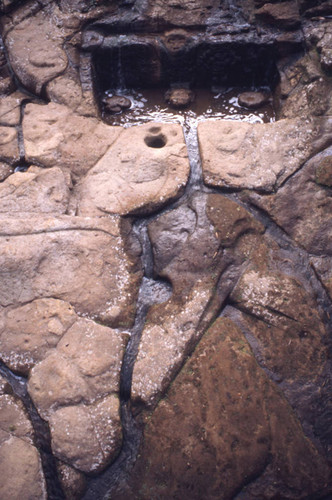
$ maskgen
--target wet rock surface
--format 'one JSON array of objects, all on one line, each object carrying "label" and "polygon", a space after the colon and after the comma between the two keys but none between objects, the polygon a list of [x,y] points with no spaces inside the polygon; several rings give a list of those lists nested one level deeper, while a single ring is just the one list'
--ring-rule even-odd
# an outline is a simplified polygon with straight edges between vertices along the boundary
[{"label": "wet rock surface", "polygon": [[[136,499],[317,499],[331,496],[331,407],[332,227],[331,220],[332,158],[331,10],[327,1],[222,3],[212,0],[167,1],[7,0],[0,7],[0,230],[0,498]],[[124,92],[133,81],[134,88],[160,86],[161,106],[165,93],[179,123],[152,122],[131,126],[130,118],[144,101]],[[212,86],[214,98],[229,85],[238,87],[231,103],[243,122],[192,115],[199,107],[200,85]],[[124,127],[115,126],[113,113],[129,118]],[[276,113],[263,114],[267,95]]]}]

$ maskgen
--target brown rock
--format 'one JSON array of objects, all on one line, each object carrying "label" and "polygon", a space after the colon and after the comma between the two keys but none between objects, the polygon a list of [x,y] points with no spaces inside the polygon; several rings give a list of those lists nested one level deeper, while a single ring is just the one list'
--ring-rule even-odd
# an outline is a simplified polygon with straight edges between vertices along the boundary
[{"label": "brown rock", "polygon": [[305,162],[308,158],[328,145],[331,141],[328,130],[330,130],[332,122],[328,120],[318,118],[310,121],[296,120],[281,120],[275,123],[257,124],[222,120],[218,121],[208,121],[200,123],[198,127],[198,137],[203,166],[203,177],[206,184],[220,187],[257,189],[265,191],[270,191],[281,184]]},{"label": "brown rock", "polygon": [[[37,500],[47,498],[46,487],[39,454],[33,443],[33,431],[31,423],[28,418],[21,402],[13,396],[6,393],[6,389],[0,391],[0,472],[1,476],[0,493],[0,497],[6,499],[20,500],[26,498]],[[1,377],[1,385],[4,389],[6,384]]]},{"label": "brown rock", "polygon": [[62,47],[64,39],[67,34],[56,22],[56,18],[50,10],[45,9],[40,11],[16,24],[8,33],[4,40],[6,45],[9,50],[9,59],[15,73],[24,86],[34,93],[40,94],[45,84],[65,70],[68,62],[66,54]]},{"label": "brown rock", "polygon": [[[320,185],[316,181],[328,182],[329,172],[329,157],[331,148],[313,158],[274,195],[263,197],[256,195],[250,196],[252,202],[266,210],[275,222],[285,230],[291,237],[313,255],[331,255],[332,243],[332,220],[331,216],[332,210],[332,202],[329,188]],[[289,200],[296,201],[290,205]]]},{"label": "brown rock", "polygon": [[259,344],[260,360],[262,365],[270,370],[281,378],[293,383],[296,380],[307,380],[313,382],[319,375],[323,369],[327,356],[324,340],[326,333],[317,311],[312,297],[303,289],[303,285],[293,278],[280,273],[253,267],[248,269],[241,277],[231,294],[231,299],[236,306],[251,315],[246,320],[247,326]]},{"label": "brown rock", "polygon": [[17,132],[15,128],[11,127],[0,126],[0,161],[3,161],[12,165],[18,162],[20,158],[19,153]]},{"label": "brown rock", "polygon": [[120,127],[110,127],[93,118],[82,117],[73,113],[71,109],[59,104],[51,103],[46,106],[31,104],[26,106],[23,124],[24,141],[27,161],[50,167],[57,166],[66,168],[72,172],[76,178],[87,173],[89,169],[93,167],[115,141],[121,133]]},{"label": "brown rock", "polygon": [[[150,308],[143,331],[133,374],[132,395],[135,404],[153,405],[167,387],[186,357],[191,351],[229,292],[240,271],[238,268],[254,248],[257,235],[263,228],[242,207],[220,195],[212,195],[208,196],[200,194],[195,196],[186,204],[161,216],[149,225],[149,233],[153,248],[155,273],[173,283],[173,295],[168,301]],[[229,275],[223,273],[229,264],[234,264],[234,268]],[[252,234],[241,250],[241,245],[247,237],[247,232]],[[221,285],[216,292],[218,281]]]},{"label": "brown rock", "polygon": [[0,162],[0,182],[4,181],[7,177],[13,173],[13,168],[8,164],[4,162]]},{"label": "brown rock", "polygon": [[29,377],[28,390],[41,416],[50,423],[53,450],[57,458],[84,472],[92,472],[105,467],[117,454],[122,441],[122,433],[119,412],[119,401],[118,396],[120,381],[120,373],[125,344],[125,339],[115,331],[86,319],[78,319],[63,336],[51,354],[33,368]]},{"label": "brown rock", "polygon": [[59,479],[61,483],[62,488],[66,496],[66,500],[77,500],[83,497],[85,492],[87,483],[85,475],[77,470],[58,460],[57,469]]},{"label": "brown rock", "polygon": [[322,186],[332,187],[332,155],[330,156],[325,156],[319,163],[319,164],[316,169],[316,182],[319,184],[324,185]]},{"label": "brown rock", "polygon": [[37,299],[49,297],[67,301],[74,306],[76,311],[112,325],[129,325],[134,321],[135,307],[141,273],[138,264],[138,255],[131,252],[129,244],[125,249],[125,229],[118,217],[96,219],[62,216],[56,218],[44,216],[30,217],[26,220],[22,219],[0,218],[0,275],[0,303],[2,307],[12,306],[16,307]]},{"label": "brown rock", "polygon": [[66,302],[53,299],[38,299],[20,307],[4,309],[0,311],[0,342],[1,358],[10,369],[27,375],[30,369],[37,363],[42,360],[54,349],[65,332],[73,325],[77,318],[72,306]]},{"label": "brown rock", "polygon": [[120,409],[119,400],[115,395],[111,395],[91,405],[66,406],[57,410],[50,416],[49,421],[52,438],[52,449],[56,457],[70,464],[79,470],[88,473],[100,471],[116,458],[120,450],[122,442],[122,432],[119,409]]},{"label": "brown rock", "polygon": [[0,213],[8,212],[9,214],[24,212],[63,214],[67,212],[69,201],[69,188],[64,173],[57,167],[49,169],[43,169],[36,167],[31,167],[25,172],[17,172],[12,175],[0,185]]},{"label": "brown rock", "polygon": [[197,24],[203,24],[210,15],[211,9],[216,3],[214,0],[174,0],[170,3],[166,0],[157,0],[149,4],[147,16],[153,19],[162,20],[165,24],[177,26],[197,26]]},{"label": "brown rock", "polygon": [[271,25],[288,30],[290,30],[298,28],[301,22],[298,7],[296,2],[292,1],[284,1],[279,3],[265,3],[264,6],[257,10],[255,14],[256,18],[257,19]]},{"label": "brown rock", "polygon": [[97,116],[97,112],[95,104],[83,90],[78,75],[71,71],[66,71],[65,74],[58,76],[48,83],[46,90],[48,98],[52,101],[63,105],[83,116]]},{"label": "brown rock", "polygon": [[168,90],[165,95],[165,99],[168,104],[175,109],[179,109],[184,108],[188,106],[193,102],[195,97],[193,92],[191,90],[183,88],[178,88],[176,89]]},{"label": "brown rock", "polygon": [[20,122],[21,114],[21,110],[20,108],[22,100],[24,96],[21,92],[16,92],[8,96],[0,97],[0,126],[17,126]]},{"label": "brown rock", "polygon": [[258,109],[262,106],[267,103],[268,99],[268,95],[261,92],[244,92],[239,95],[238,99],[241,106],[251,109]]},{"label": "brown rock", "polygon": [[105,111],[109,113],[119,113],[130,108],[131,106],[131,100],[123,96],[113,95],[115,96],[108,96],[104,97],[102,101],[104,106]]},{"label": "brown rock", "polygon": [[[78,215],[101,216],[108,213],[124,215],[130,213],[147,213],[157,209],[177,198],[181,195],[189,177],[190,167],[182,130],[180,126],[175,124],[149,124],[123,130],[116,142],[90,171],[77,187],[78,209]],[[133,148],[127,146],[134,144]]]},{"label": "brown rock", "polygon": [[307,438],[290,406],[256,362],[245,338],[232,322],[226,319],[218,319],[203,337],[190,359],[185,365],[163,400],[148,420],[135,468],[127,489],[113,493],[112,498],[118,500],[128,498],[140,499],[153,498],[229,499],[234,497],[245,485],[258,478],[248,489],[247,498],[263,498],[272,499],[282,491],[284,498],[300,498],[308,494],[314,496],[330,491],[328,464],[315,447]]}]

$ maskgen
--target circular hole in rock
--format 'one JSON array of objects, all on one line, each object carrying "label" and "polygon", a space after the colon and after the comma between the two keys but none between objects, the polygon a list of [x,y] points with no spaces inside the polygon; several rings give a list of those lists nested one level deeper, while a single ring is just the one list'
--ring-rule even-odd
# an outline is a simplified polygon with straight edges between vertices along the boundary
[{"label": "circular hole in rock", "polygon": [[165,146],[167,142],[167,141],[166,137],[162,134],[160,134],[156,136],[146,136],[144,139],[145,144],[149,147],[154,148],[161,148]]}]

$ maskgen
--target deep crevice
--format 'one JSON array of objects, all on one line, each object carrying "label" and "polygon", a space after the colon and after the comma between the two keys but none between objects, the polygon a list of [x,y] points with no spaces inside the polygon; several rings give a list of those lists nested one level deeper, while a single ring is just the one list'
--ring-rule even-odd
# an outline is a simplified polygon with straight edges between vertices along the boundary
[{"label": "deep crevice", "polygon": [[51,439],[49,427],[46,421],[42,420],[37,411],[27,390],[27,380],[23,377],[14,374],[10,369],[0,362],[0,375],[4,377],[10,385],[13,391],[13,394],[21,400],[28,414],[33,427],[35,444],[40,454],[42,466],[46,483],[48,498],[50,500],[64,500],[65,498],[57,473],[56,462],[51,450]]}]

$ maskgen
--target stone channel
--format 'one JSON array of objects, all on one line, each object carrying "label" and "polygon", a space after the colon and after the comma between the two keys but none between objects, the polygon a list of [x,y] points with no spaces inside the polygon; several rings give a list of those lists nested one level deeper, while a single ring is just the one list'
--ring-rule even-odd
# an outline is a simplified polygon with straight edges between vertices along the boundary
[{"label": "stone channel", "polygon": [[332,11],[329,2],[308,1],[218,0],[2,0],[0,8],[0,499],[184,499],[331,499],[332,402],[331,351],[332,319]]}]

